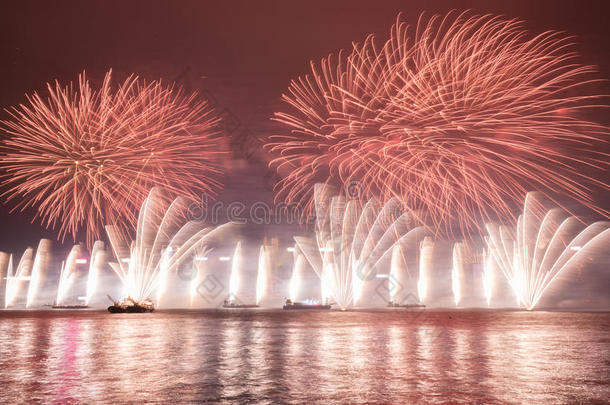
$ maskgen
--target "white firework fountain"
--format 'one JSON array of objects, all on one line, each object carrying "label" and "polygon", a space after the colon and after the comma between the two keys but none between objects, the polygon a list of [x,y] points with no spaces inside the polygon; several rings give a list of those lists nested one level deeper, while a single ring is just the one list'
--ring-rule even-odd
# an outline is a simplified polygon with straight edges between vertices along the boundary
[{"label": "white firework fountain", "polygon": [[295,237],[296,243],[320,278],[322,287],[322,298],[332,300],[343,310],[358,304],[363,292],[366,281],[374,277],[379,263],[390,258],[394,246],[411,238],[422,240],[426,230],[421,226],[416,226],[415,214],[409,211],[405,212],[400,202],[393,198],[382,206],[373,200],[363,203],[358,200],[349,200],[340,196],[336,196],[333,189],[326,185],[316,184],[314,190],[316,217],[316,241],[300,237]]},{"label": "white firework fountain", "polygon": [[563,209],[548,207],[552,204],[541,193],[531,192],[526,195],[523,213],[519,217],[515,228],[493,224],[487,224],[488,237],[487,244],[495,263],[506,277],[515,293],[520,304],[529,310],[534,309],[540,299],[560,274],[574,268],[583,268],[593,258],[606,254],[610,241],[610,222],[603,221],[594,223],[588,226],[579,219],[569,215]]},{"label": "white firework fountain", "polygon": [[5,309],[16,304],[20,293],[25,289],[25,284],[28,283],[25,307],[29,308],[33,307],[36,301],[39,290],[44,280],[50,260],[51,241],[46,239],[41,239],[34,255],[34,250],[30,247],[25,250],[15,269],[13,255],[6,255],[7,269],[5,292]]},{"label": "white firework fountain", "polygon": [[125,297],[123,303],[116,302],[114,306],[108,309],[112,312],[124,312],[124,310],[152,310],[153,306],[150,298],[155,292],[159,303],[167,289],[168,276],[176,271],[179,266],[197,250],[211,243],[233,226],[229,223],[215,227],[206,227],[202,221],[187,221],[188,201],[180,196],[169,203],[167,196],[159,188],[153,188],[142,205],[139,214],[135,239],[130,243],[122,232],[116,226],[107,226],[106,229],[113,251],[119,263],[109,263],[123,284]]}]

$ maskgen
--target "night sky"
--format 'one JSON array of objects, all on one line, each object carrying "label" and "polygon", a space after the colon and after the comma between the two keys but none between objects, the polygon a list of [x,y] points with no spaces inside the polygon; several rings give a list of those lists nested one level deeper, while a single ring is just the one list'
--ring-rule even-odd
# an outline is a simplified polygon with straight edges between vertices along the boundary
[{"label": "night sky", "polygon": [[[352,41],[361,41],[371,32],[384,41],[399,12],[403,12],[406,20],[414,24],[421,12],[444,13],[452,9],[497,14],[524,19],[533,33],[554,29],[576,36],[583,62],[599,65],[603,77],[610,77],[610,49],[608,16],[610,2],[554,1],[374,1],[180,1],[125,1],[18,1],[1,3],[0,82],[0,106],[6,108],[24,101],[26,92],[44,91],[45,83],[56,79],[63,83],[75,80],[84,68],[94,83],[98,83],[109,68],[114,68],[116,80],[134,72],[146,78],[176,81],[187,89],[201,91],[232,124],[233,157],[226,161],[227,175],[220,199],[226,202],[238,200],[250,205],[255,201],[272,202],[273,175],[268,170],[256,142],[277,130],[268,118],[280,107],[280,97],[291,79],[307,72],[309,62],[350,47]],[[26,245],[35,245],[42,235],[55,240],[55,233],[30,222],[31,212],[9,214],[10,207],[0,205],[0,251],[22,252]],[[284,235],[275,227],[257,228],[257,234],[287,238],[298,230],[294,227],[284,227]],[[254,154],[244,154],[244,145],[234,139],[246,140],[254,149]],[[608,206],[607,194],[597,194],[598,204]]]}]

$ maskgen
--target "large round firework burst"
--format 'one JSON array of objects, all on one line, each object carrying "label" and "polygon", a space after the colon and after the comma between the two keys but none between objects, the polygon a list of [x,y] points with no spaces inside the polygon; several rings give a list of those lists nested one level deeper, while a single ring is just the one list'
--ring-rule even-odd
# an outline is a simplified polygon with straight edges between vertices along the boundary
[{"label": "large round firework burst", "polygon": [[607,184],[591,175],[608,169],[608,154],[601,152],[606,148],[608,129],[585,118],[585,110],[599,106],[602,95],[589,92],[595,82],[595,67],[578,64],[571,39],[556,32],[548,32],[532,37],[518,20],[506,20],[500,17],[450,13],[446,16],[421,17],[414,31],[398,17],[389,40],[379,46],[371,35],[361,44],[354,44],[353,49],[311,64],[311,73],[292,81],[283,99],[288,109],[274,114],[274,120],[284,125],[286,132],[271,138],[267,146],[274,156],[270,164],[284,177],[277,185],[277,198],[311,207],[313,183],[334,182],[345,186],[358,182],[365,194],[387,200],[397,196],[408,206],[422,213],[429,224],[444,231],[458,228],[461,234],[480,230],[484,221],[513,219],[511,208],[522,201],[527,191],[533,189],[564,194],[608,216],[606,212],[595,207],[589,193],[591,187],[609,188]]},{"label": "large round firework burst", "polygon": [[8,110],[11,119],[2,121],[2,129],[6,134],[0,164],[4,170],[3,179],[7,200],[18,200],[15,209],[33,208],[46,227],[58,228],[61,239],[69,235],[76,239],[78,231],[84,231],[89,245],[103,232],[103,226],[111,222],[124,230],[133,227],[137,218],[137,210],[153,186],[161,186],[171,194],[196,197],[201,193],[215,194],[220,185],[218,176],[221,172],[218,159],[221,151],[217,127],[219,119],[206,101],[198,101],[195,94],[187,95],[179,88],[156,81],[147,82],[133,75],[115,87],[111,85],[111,71],[108,71],[99,90],[93,90],[83,71],[76,86],[47,85],[49,97],[45,98],[36,93],[27,97],[28,102]]}]

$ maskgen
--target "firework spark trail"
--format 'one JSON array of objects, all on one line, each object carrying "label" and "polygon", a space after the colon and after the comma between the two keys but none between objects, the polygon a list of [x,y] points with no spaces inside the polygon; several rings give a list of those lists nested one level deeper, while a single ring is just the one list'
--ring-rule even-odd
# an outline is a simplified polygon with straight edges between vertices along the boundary
[{"label": "firework spark trail", "polygon": [[85,74],[81,74],[76,88],[71,84],[63,88],[59,83],[47,85],[48,95],[46,99],[36,93],[27,97],[27,102],[9,110],[10,119],[2,122],[1,128],[6,134],[0,164],[4,171],[2,179],[8,189],[4,194],[8,201],[18,201],[14,209],[36,208],[36,217],[47,227],[58,228],[60,239],[70,235],[75,239],[78,231],[84,229],[88,246],[103,233],[103,226],[108,223],[116,224],[120,229],[133,228],[139,207],[152,186],[161,186],[172,194],[197,198],[202,192],[214,196],[220,185],[218,178],[220,171],[218,159],[222,153],[217,128],[219,119],[206,101],[197,101],[195,94],[187,95],[180,89],[156,81],[146,82],[133,75],[115,87],[111,85],[111,71],[108,71],[99,90],[93,90]]},{"label": "firework spark trail", "polygon": [[592,187],[610,189],[603,179],[608,166],[608,153],[601,152],[608,143],[608,128],[586,119],[586,110],[601,107],[603,95],[589,92],[590,83],[597,83],[595,67],[579,65],[571,39],[552,31],[532,37],[523,29],[523,22],[496,17],[451,14],[419,20],[414,33],[399,17],[388,41],[379,46],[371,36],[351,50],[313,63],[309,74],[292,81],[283,99],[288,108],[272,118],[286,128],[286,133],[272,137],[266,146],[274,156],[270,163],[284,177],[277,185],[277,198],[303,204],[309,213],[313,208],[312,185],[317,182],[348,184],[358,180],[366,197],[374,196],[384,201],[397,197],[407,206],[422,212],[430,226],[449,232],[456,227],[462,235],[482,230],[482,220],[513,220],[512,207],[521,201],[528,190],[537,189],[550,193],[562,193],[608,217],[609,213],[595,206],[589,192]]}]

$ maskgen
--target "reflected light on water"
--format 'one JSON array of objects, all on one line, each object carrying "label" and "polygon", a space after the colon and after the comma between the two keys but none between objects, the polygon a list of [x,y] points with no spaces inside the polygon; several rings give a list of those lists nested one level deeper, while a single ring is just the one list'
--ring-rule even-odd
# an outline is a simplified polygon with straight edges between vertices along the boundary
[{"label": "reflected light on water", "polygon": [[22,403],[33,397],[43,402],[103,402],[108,403],[154,401],[269,402],[442,403],[450,399],[461,403],[588,402],[610,397],[610,390],[604,378],[608,372],[608,333],[610,329],[610,313],[540,313],[478,311],[369,311],[288,313],[280,311],[245,311],[159,312],[144,315],[126,314],[109,315],[101,312],[6,312],[0,314],[0,400]]}]

